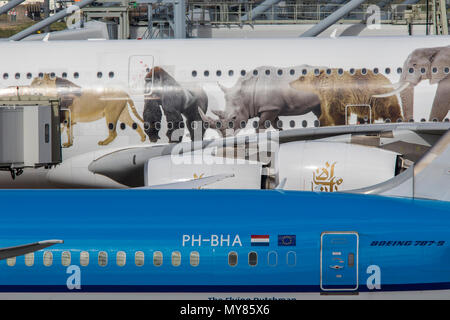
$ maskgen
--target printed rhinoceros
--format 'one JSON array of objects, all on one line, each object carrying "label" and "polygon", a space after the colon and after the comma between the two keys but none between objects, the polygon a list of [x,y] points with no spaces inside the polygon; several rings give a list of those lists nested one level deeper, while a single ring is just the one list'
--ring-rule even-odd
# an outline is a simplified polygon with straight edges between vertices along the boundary
[{"label": "printed rhinoceros", "polygon": [[312,112],[319,118],[321,114],[320,99],[316,94],[309,92],[304,92],[293,89],[289,84],[301,70],[312,69],[310,66],[303,66],[285,69],[264,66],[256,68],[245,76],[240,78],[232,88],[226,88],[220,84],[219,85],[225,95],[226,106],[224,111],[212,110],[212,112],[218,116],[220,120],[218,121],[206,116],[200,109],[199,112],[203,120],[208,123],[210,128],[220,130],[223,136],[230,132],[226,129],[231,127],[237,131],[245,126],[249,119],[259,117],[259,125],[257,129],[265,129],[271,125],[276,128],[279,128],[279,116],[287,116],[302,115]]}]

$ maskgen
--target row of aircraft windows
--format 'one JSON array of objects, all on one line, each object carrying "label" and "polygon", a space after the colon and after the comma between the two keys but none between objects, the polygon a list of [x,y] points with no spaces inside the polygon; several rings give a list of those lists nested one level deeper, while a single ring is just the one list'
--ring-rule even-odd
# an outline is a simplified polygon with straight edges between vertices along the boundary
[{"label": "row of aircraft windows", "polygon": [[[329,68],[324,70],[329,76],[334,72],[339,75],[343,75],[345,70],[341,68],[337,69],[331,69]],[[381,73],[380,68],[369,69],[365,68],[361,68],[361,74],[366,75],[370,70],[373,74],[377,74]],[[307,75],[309,72],[313,72],[315,76],[316,75],[320,75],[321,70],[317,68],[313,70],[303,69],[299,72],[303,75]],[[450,72],[450,67],[443,67],[441,71],[448,75]],[[203,77],[209,77],[211,73],[209,70],[203,70]],[[297,71],[294,69],[290,69],[287,73],[292,76],[296,75]],[[277,76],[281,76],[286,72],[279,68],[276,72]],[[425,67],[420,68],[416,71],[421,73],[421,74],[425,74],[427,70]],[[394,72],[389,68],[385,68],[384,73],[388,75]],[[199,73],[196,69],[191,72],[192,77],[197,77]],[[272,74],[272,70],[266,69],[263,73],[268,76]],[[216,76],[221,77],[224,73],[220,70],[216,70]],[[357,69],[353,68],[349,68],[349,74],[355,74]],[[233,77],[235,73],[234,70],[228,70],[228,76]],[[248,72],[245,70],[241,70],[240,73],[241,76],[246,76]],[[433,67],[431,71],[438,74],[439,70],[437,67]],[[397,74],[401,74],[403,70],[400,66],[396,70]],[[415,68],[409,68],[408,72],[412,74],[416,72]],[[253,75],[258,75],[260,71],[255,69],[252,72]]]},{"label": "row of aircraft windows", "polygon": [[[325,69],[326,73],[330,75],[334,72],[340,75],[344,75],[344,69],[341,68],[337,69]],[[382,73],[379,68],[370,69],[362,68],[360,72],[364,75],[370,71],[374,74]],[[425,67],[419,68],[421,69],[409,68],[407,73],[414,74],[416,71],[424,75],[427,71]],[[320,69],[313,69],[315,70],[302,69],[300,73],[306,76],[309,72],[313,72],[316,76],[320,74]],[[446,74],[450,74],[450,67],[443,67],[442,72]],[[296,69],[290,69],[287,73],[292,76],[297,74]],[[210,77],[210,71],[208,70],[203,70],[203,77]],[[73,72],[73,79],[78,79],[80,76],[80,72]],[[282,76],[285,71],[279,68],[276,72],[277,75]],[[227,74],[231,77],[235,75],[235,70],[228,70]],[[385,68],[384,73],[388,75],[392,73],[391,68]],[[105,76],[100,70],[97,74],[97,78],[101,79]],[[14,79],[21,79],[21,73],[14,73]],[[26,73],[26,79],[33,79],[33,73]],[[221,77],[224,73],[220,70],[216,70],[216,76]],[[431,72],[436,74],[440,71],[437,67],[433,67]],[[351,67],[348,72],[351,74],[356,74],[356,69]],[[193,70],[191,74],[193,78],[198,76],[198,71]],[[114,78],[115,74],[112,70],[108,74],[108,78]],[[68,78],[68,72],[64,72],[60,74],[62,78]],[[247,75],[247,70],[241,70],[239,75],[243,76]],[[263,72],[267,76],[271,75],[272,71],[268,69]],[[401,74],[403,70],[400,66],[396,70],[397,74]],[[3,73],[3,79],[9,79],[9,73]],[[51,72],[49,77],[56,78],[56,72]],[[253,70],[252,73],[255,76],[259,74],[259,70]],[[43,78],[44,76],[44,72],[38,73],[38,77]]]},{"label": "row of aircraft windows", "polygon": [[[196,250],[189,253],[189,264],[193,267],[200,265],[200,254]],[[108,265],[108,253],[104,251],[100,251],[97,255],[97,262],[99,266],[104,267]],[[267,264],[270,266],[276,266],[278,263],[278,253],[275,251],[271,251],[267,253]],[[53,265],[54,259],[54,254],[50,251],[45,251],[43,255],[43,265],[49,267]],[[69,266],[72,262],[72,256],[70,251],[63,251],[61,254],[61,262],[62,266]],[[89,265],[90,259],[90,254],[86,251],[80,251],[79,261],[80,265],[84,267]],[[289,266],[295,266],[297,262],[296,252],[290,250],[286,255],[286,264]],[[126,252],[122,251],[118,251],[116,254],[116,262],[117,266],[122,267],[126,265]],[[160,250],[153,253],[153,265],[158,267],[163,265],[163,254]],[[134,256],[135,264],[136,266],[140,267],[144,265],[145,255],[143,251],[137,251]],[[171,264],[176,267],[181,265],[181,254],[178,250],[171,253]],[[238,265],[238,253],[233,251],[228,254],[228,265],[234,267]],[[248,265],[253,267],[258,265],[258,253],[253,251],[248,254]],[[25,265],[29,267],[33,266],[35,262],[35,257],[34,253],[29,253],[24,256]],[[7,265],[13,268],[16,264],[16,257],[7,259]]]},{"label": "row of aircraft windows", "polygon": [[[74,79],[78,79],[80,77],[80,73],[78,72],[74,72],[72,76],[73,76]],[[108,73],[108,77],[112,79],[113,77],[114,79],[115,74],[112,70]],[[26,75],[25,75],[27,79],[32,79],[34,74],[30,73],[26,73]],[[67,72],[60,73],[62,78],[68,78],[68,76],[69,76]],[[10,76],[9,73],[3,73],[3,79],[7,80]],[[97,72],[97,78],[101,79],[104,76],[102,72]],[[21,73],[15,73],[14,76],[15,79],[20,79],[21,77]],[[44,78],[44,74],[45,73],[41,72],[36,75],[40,78]],[[51,79],[56,77],[56,73],[52,72],[49,74]]]},{"label": "row of aircraft windows", "polygon": [[[232,129],[234,128],[234,122],[224,123],[221,121],[217,121],[216,126],[219,130],[222,126],[224,127]],[[290,120],[287,125],[292,128],[296,127],[299,123],[294,120]],[[278,120],[273,126],[277,128],[282,128],[285,122]],[[272,126],[272,122],[270,120],[266,120],[263,125],[264,128],[269,128]],[[302,120],[300,123],[301,127],[307,128],[309,124],[307,120]],[[247,122],[243,121],[238,126],[241,130],[247,126]],[[154,125],[157,130],[161,130],[161,123],[157,121]],[[168,129],[174,129],[174,122],[168,122],[167,125]],[[259,121],[253,121],[252,125],[255,129],[259,127]],[[144,121],[144,129],[147,130],[150,128],[150,123]],[[313,123],[314,127],[319,127],[321,123],[317,120],[314,120]],[[192,129],[196,129],[198,124],[196,122],[192,122],[191,125]],[[122,122],[119,127],[123,130],[127,127]],[[363,120],[363,123],[369,123],[369,120],[366,116]],[[209,123],[205,122],[203,124],[204,128],[209,128]],[[180,122],[179,125],[180,128],[184,128],[184,122]],[[384,123],[392,123],[391,119],[386,119]],[[403,122],[403,119],[396,119],[395,122]],[[450,118],[446,118],[442,121],[449,122]],[[423,122],[428,121],[424,118],[419,121]],[[133,129],[137,129],[137,126],[133,125]],[[433,122],[437,122],[437,119],[433,119]],[[414,121],[411,118],[410,122]],[[113,128],[112,124],[109,125]]]}]

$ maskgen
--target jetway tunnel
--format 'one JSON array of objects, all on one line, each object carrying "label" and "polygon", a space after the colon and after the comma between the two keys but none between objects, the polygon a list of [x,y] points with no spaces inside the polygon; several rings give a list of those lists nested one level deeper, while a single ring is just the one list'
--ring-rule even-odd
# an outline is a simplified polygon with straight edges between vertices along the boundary
[{"label": "jetway tunnel", "polygon": [[23,173],[24,168],[52,167],[62,161],[60,123],[60,105],[59,100],[52,98],[41,96],[15,96],[13,97],[0,99],[0,170],[10,172],[13,179]]}]

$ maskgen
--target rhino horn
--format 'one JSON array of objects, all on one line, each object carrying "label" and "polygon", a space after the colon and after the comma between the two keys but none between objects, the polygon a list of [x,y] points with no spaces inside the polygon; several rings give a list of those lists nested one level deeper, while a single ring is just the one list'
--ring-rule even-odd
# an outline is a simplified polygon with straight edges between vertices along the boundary
[{"label": "rhino horn", "polygon": [[221,119],[226,119],[227,117],[225,112],[223,111],[215,110],[213,110],[211,111]]},{"label": "rhino horn", "polygon": [[228,93],[226,92],[230,89],[226,87],[225,86],[218,82],[218,85],[221,90],[225,93]]},{"label": "rhino horn", "polygon": [[216,127],[216,121],[213,119],[205,115],[205,114],[201,108],[198,108],[198,109],[200,116],[204,122],[209,124],[209,127],[215,129]]}]

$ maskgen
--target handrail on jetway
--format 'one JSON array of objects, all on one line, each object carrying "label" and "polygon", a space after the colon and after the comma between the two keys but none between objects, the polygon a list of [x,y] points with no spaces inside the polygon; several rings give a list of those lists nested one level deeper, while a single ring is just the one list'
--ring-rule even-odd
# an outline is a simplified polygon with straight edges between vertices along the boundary
[{"label": "handrail on jetway", "polygon": [[48,26],[57,21],[63,19],[63,18],[72,14],[78,10],[94,2],[96,0],[83,0],[79,2],[39,22],[20,32],[8,38],[8,40],[21,40],[30,35],[47,26]]}]

